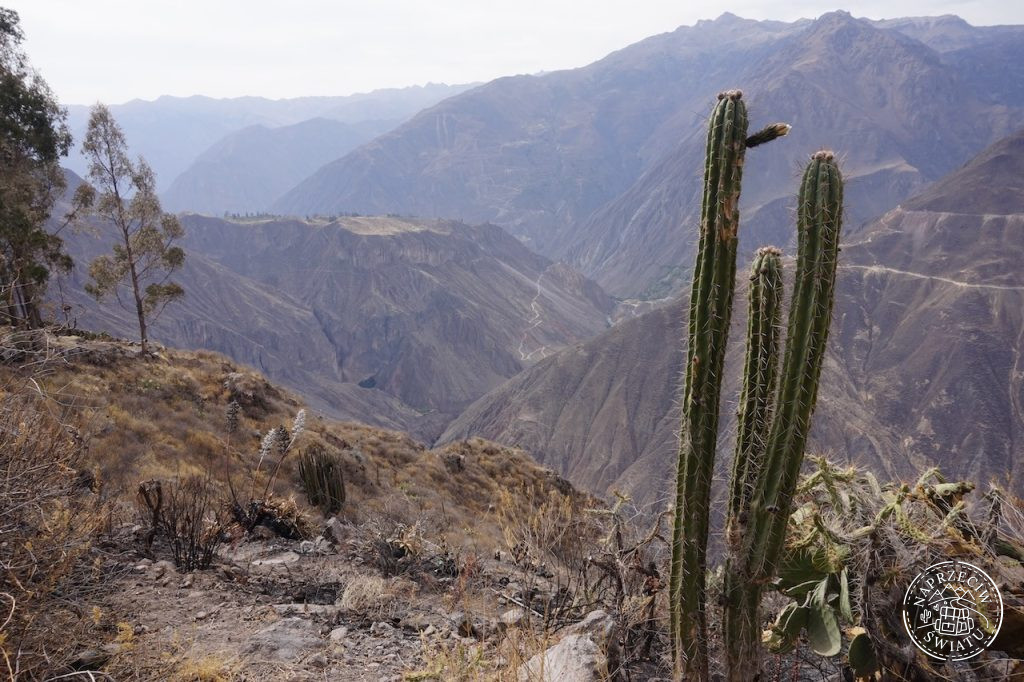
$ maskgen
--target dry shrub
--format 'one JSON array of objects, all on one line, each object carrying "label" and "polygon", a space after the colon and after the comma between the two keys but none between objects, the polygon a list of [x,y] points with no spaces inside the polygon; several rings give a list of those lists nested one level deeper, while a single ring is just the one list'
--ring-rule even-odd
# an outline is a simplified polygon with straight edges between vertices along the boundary
[{"label": "dry shrub", "polygon": [[363,561],[373,566],[387,577],[406,576],[415,580],[429,583],[439,580],[450,582],[459,575],[462,562],[458,553],[454,551],[441,538],[437,543],[427,538],[422,520],[409,524],[386,517],[373,517],[367,521],[360,530],[360,536],[357,540],[357,551]]},{"label": "dry shrub", "polygon": [[[664,514],[651,523],[623,495],[617,494],[614,506],[586,506],[579,497],[562,494],[557,486],[503,493],[498,507],[504,538],[518,571],[519,594],[507,594],[506,598],[533,613],[529,626],[519,633],[517,643],[505,642],[504,648],[514,650],[519,646],[523,660],[553,633],[599,609],[611,615],[615,624],[608,648],[609,665],[615,673],[629,677],[643,668],[654,668],[664,645],[658,610],[664,586],[658,566],[662,563],[665,543],[661,531]],[[520,512],[524,499],[531,501],[529,513]]]},{"label": "dry shrub", "polygon": [[142,484],[139,489],[139,502],[151,520],[150,543],[155,536],[162,536],[169,545],[175,565],[180,569],[186,571],[209,568],[217,548],[223,540],[224,525],[218,517],[218,495],[211,480],[205,477],[193,476],[183,479],[174,479],[166,485],[159,481],[152,481]]},{"label": "dry shrub", "polygon": [[416,591],[416,584],[404,578],[387,578],[365,575],[357,575],[346,585],[339,601],[339,606],[347,611],[375,621],[391,619],[399,615]]},{"label": "dry shrub", "polygon": [[92,480],[78,472],[85,446],[73,428],[66,427],[54,403],[22,387],[0,392],[0,588],[0,651],[4,655],[0,667],[13,679],[36,679],[56,670],[72,656],[78,637],[85,590],[90,589],[86,554],[99,527],[101,515],[88,486]]}]

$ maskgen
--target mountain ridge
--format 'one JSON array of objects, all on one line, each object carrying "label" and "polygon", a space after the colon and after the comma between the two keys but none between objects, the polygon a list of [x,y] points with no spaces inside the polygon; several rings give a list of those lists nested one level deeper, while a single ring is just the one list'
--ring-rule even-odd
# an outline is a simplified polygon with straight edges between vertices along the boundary
[{"label": "mountain ridge", "polygon": [[[1024,87],[1011,83],[997,99],[986,95],[973,81],[984,39],[944,54],[896,28],[835,12],[792,23],[752,21],[729,15],[640,41],[585,67],[533,77],[501,78],[428,109],[385,136],[322,168],[274,203],[271,210],[282,213],[391,212],[428,216],[453,216],[497,223],[549,258],[564,259],[619,297],[658,296],[677,292],[692,259],[692,246],[675,236],[679,225],[691,224],[700,203],[696,197],[704,111],[718,90],[745,85],[754,126],[784,120],[795,125],[790,137],[751,154],[751,163],[765,164],[745,189],[741,209],[755,220],[767,241],[783,235],[788,217],[788,186],[797,160],[826,144],[845,156],[851,179],[851,225],[873,219],[1024,122],[1024,109],[1015,104]],[[1007,40],[1024,38],[1024,27],[1007,27]],[[920,27],[912,20],[901,27],[910,34]],[[987,29],[970,27],[973,36],[992,35]]]},{"label": "mountain ridge", "polygon": [[[1024,334],[1024,281],[1017,266],[1024,255],[1019,237],[1024,229],[1024,196],[1017,176],[1003,172],[1011,156],[1014,164],[1024,163],[1024,129],[997,142],[933,187],[956,189],[947,199],[967,212],[934,211],[931,188],[860,230],[847,231],[842,243],[834,320],[809,447],[898,479],[936,464],[951,478],[981,481],[991,478],[1020,487],[1019,445],[1024,439],[1024,372],[1016,347]],[[623,322],[597,338],[559,351],[476,401],[450,424],[438,442],[445,443],[476,435],[517,444],[579,484],[604,493],[617,488],[655,507],[667,498],[666,481],[674,463],[686,305],[685,296],[668,305]],[[742,353],[742,318],[733,323],[727,363],[720,463],[727,462]],[[984,183],[1009,197],[998,214],[971,213],[974,188]],[[1002,160],[994,174],[991,160]]]}]

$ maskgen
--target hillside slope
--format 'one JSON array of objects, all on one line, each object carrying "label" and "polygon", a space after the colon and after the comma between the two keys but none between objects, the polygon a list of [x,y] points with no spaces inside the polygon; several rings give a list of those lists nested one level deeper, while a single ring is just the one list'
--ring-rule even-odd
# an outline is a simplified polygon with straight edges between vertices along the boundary
[{"label": "hillside slope", "polygon": [[[574,524],[573,547],[595,540],[591,512],[601,503],[534,463],[525,453],[478,440],[429,450],[405,434],[304,414],[301,399],[219,354],[160,348],[144,359],[135,345],[83,336],[17,332],[0,327],[4,356],[0,376],[3,406],[6,521],[3,549],[10,605],[4,636],[17,647],[16,679],[90,678],[166,680],[284,679],[310,681],[327,678],[366,682],[400,678],[434,666],[447,645],[467,637],[480,653],[472,667],[505,670],[504,680],[535,647],[504,645],[499,617],[511,607],[509,599],[540,611],[559,599],[574,599],[560,561],[548,553],[538,569],[513,550],[525,527],[551,509]],[[308,501],[297,461],[311,451],[330,456],[344,484],[344,501],[329,517]],[[238,518],[242,509],[263,509],[267,515],[250,527]],[[210,550],[205,564],[182,561],[197,545]],[[28,356],[12,354],[12,334],[19,335]],[[141,489],[160,502],[146,509]],[[279,434],[273,447],[260,447],[277,428]]]},{"label": "hillside slope", "polygon": [[[842,251],[834,322],[810,448],[864,464],[891,476],[910,476],[923,465],[938,464],[948,475],[981,482],[991,477],[1019,486],[1024,423],[1024,371],[1018,353],[1024,333],[1024,280],[1019,265],[1024,255],[1024,189],[1020,182],[1024,153],[1024,130],[993,144],[970,163],[859,232],[847,232]],[[584,345],[569,348],[531,368],[473,404],[445,431],[441,443],[474,434],[522,446],[578,483],[596,490],[625,489],[647,502],[663,498],[674,463],[677,422],[675,412],[682,368],[684,300],[629,320]],[[743,314],[736,315],[727,363],[723,429],[730,434],[741,361]],[[730,445],[726,436],[721,451],[728,454]],[[590,440],[590,432],[606,434]]]},{"label": "hillside slope", "polygon": [[[330,414],[409,431],[429,441],[471,401],[556,349],[603,331],[613,302],[595,285],[567,267],[537,256],[497,227],[435,221],[388,218],[345,218],[331,222],[309,223],[293,220],[264,220],[245,223],[185,215],[187,263],[180,277],[186,288],[185,300],[169,307],[153,327],[153,338],[177,347],[218,350],[301,392]],[[104,248],[105,241],[77,233],[68,240],[71,252],[81,265],[63,291],[80,326],[135,337],[133,315],[113,301],[99,306],[82,292],[85,263]]]}]

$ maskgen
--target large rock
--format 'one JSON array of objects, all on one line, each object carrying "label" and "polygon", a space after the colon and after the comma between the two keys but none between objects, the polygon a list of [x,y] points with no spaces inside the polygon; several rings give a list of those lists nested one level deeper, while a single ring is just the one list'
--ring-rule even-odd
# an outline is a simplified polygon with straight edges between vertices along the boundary
[{"label": "large rock", "polygon": [[587,634],[572,634],[563,638],[559,643],[542,653],[536,655],[520,668],[518,675],[519,682],[598,682],[606,676],[607,660],[601,649]]}]

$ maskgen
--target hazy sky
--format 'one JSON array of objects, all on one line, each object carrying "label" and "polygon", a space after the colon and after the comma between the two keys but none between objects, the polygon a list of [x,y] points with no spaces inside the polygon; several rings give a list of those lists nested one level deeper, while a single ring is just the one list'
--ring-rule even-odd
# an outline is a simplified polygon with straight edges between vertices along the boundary
[{"label": "hazy sky", "polygon": [[275,98],[308,95],[335,95],[431,82],[459,83],[488,80],[499,76],[581,66],[640,39],[728,11],[750,18],[792,19],[817,16],[840,6],[857,16],[874,18],[955,13],[975,24],[1024,23],[1024,0],[868,0],[837,5],[815,0],[740,0],[724,3],[702,0],[523,0],[500,2],[479,0],[195,0],[0,0],[21,14],[29,58],[64,103],[122,102],[134,98],[152,99],[162,94],[226,96],[257,95]]}]

